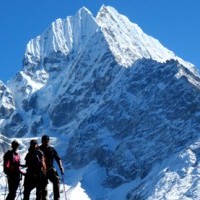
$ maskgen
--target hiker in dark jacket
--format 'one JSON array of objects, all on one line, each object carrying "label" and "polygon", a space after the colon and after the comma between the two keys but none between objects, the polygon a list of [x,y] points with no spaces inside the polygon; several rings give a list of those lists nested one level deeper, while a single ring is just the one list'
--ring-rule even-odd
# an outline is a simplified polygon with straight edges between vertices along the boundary
[{"label": "hiker in dark jacket", "polygon": [[[45,157],[46,164],[47,170],[47,174],[46,174],[48,179],[53,183],[53,186],[54,200],[59,200],[60,198],[60,183],[59,176],[56,170],[53,165],[53,163],[54,159],[57,163],[60,169],[62,175],[64,175],[64,168],[63,168],[61,159],[58,155],[57,151],[51,146],[49,145],[49,141],[50,139],[48,135],[43,135],[41,140],[42,144],[39,148],[44,153]],[[47,186],[45,189],[46,197],[47,195]]]},{"label": "hiker in dark jacket", "polygon": [[6,200],[14,200],[16,195],[17,189],[18,189],[21,178],[21,172],[19,166],[20,168],[20,156],[17,152],[19,145],[18,141],[14,140],[13,142],[12,140],[11,146],[12,150],[8,150],[4,155],[3,157],[4,161],[4,172],[7,176],[8,182],[8,188],[9,192],[6,198]]},{"label": "hiker in dark jacket", "polygon": [[36,140],[31,140],[30,143],[30,147],[27,154],[25,158],[26,163],[25,165],[27,168],[27,172],[25,176],[24,185],[24,200],[29,200],[29,197],[31,192],[35,187],[36,189],[36,200],[46,199],[43,197],[43,193],[42,193],[47,184],[46,172],[46,168],[44,155],[40,149],[39,151],[38,145]]}]

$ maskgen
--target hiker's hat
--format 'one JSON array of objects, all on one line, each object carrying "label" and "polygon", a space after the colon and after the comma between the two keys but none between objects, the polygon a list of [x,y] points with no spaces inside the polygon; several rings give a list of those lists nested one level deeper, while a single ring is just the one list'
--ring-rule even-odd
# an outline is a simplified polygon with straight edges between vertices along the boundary
[{"label": "hiker's hat", "polygon": [[34,146],[38,144],[37,140],[34,139],[30,141],[30,146]]},{"label": "hiker's hat", "polygon": [[48,135],[43,135],[41,140],[44,141],[49,141],[50,139]]},{"label": "hiker's hat", "polygon": [[11,147],[14,148],[18,147],[19,146],[19,142],[17,140],[13,140],[11,144]]}]

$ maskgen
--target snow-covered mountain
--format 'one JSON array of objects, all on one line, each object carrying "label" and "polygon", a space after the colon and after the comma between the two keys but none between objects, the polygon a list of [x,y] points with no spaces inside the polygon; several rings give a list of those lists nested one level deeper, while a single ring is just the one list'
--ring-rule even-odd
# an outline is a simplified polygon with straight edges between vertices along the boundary
[{"label": "snow-covered mountain", "polygon": [[[198,191],[199,140],[200,104],[200,78],[194,65],[183,60],[166,48],[157,40],[143,32],[138,25],[130,22],[128,18],[118,13],[114,8],[107,6],[102,6],[95,18],[87,8],[80,9],[76,15],[56,20],[45,32],[29,41],[24,57],[22,70],[6,85],[0,82],[0,131],[5,136],[22,138],[22,143],[25,138],[41,136],[44,132],[53,137],[58,138],[54,144],[59,150],[64,160],[66,171],[66,183],[69,187],[68,194],[70,199],[106,199],[110,200],[117,199],[141,200],[150,199],[196,199],[200,198]],[[77,189],[81,190],[81,197],[77,197],[74,192]]]},{"label": "snow-covered mountain", "polygon": [[14,112],[15,108],[14,101],[12,95],[9,90],[7,86],[2,82],[0,80],[0,119],[4,119],[7,118]]}]

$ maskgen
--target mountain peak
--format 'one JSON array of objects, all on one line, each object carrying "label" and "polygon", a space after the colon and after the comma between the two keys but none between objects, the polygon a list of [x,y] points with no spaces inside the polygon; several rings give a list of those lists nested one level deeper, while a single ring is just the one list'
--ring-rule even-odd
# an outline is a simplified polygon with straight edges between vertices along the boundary
[{"label": "mountain peak", "polygon": [[136,60],[143,58],[151,58],[161,62],[164,62],[169,59],[174,57],[174,54],[159,43],[159,41],[144,33],[138,25],[130,22],[128,18],[120,14],[113,8],[109,6],[102,6],[100,10],[97,15],[96,19],[98,23],[101,27],[106,39],[107,40],[112,51],[115,56],[117,61],[122,65],[127,67],[132,65]]},{"label": "mountain peak", "polygon": [[78,13],[82,15],[84,14],[88,14],[92,16],[92,12],[91,14],[90,10],[87,9],[87,8],[83,6],[83,7],[79,9]]},{"label": "mountain peak", "polygon": [[[40,35],[35,38],[30,40],[27,46],[25,54],[24,63],[26,65],[34,71],[40,66],[40,67],[45,65],[48,56],[59,53],[61,55],[67,56],[72,49],[78,49],[78,46],[82,45],[82,42],[84,42],[86,37],[90,37],[91,34],[97,29],[97,25],[93,16],[91,12],[87,8],[83,7],[72,17],[68,17],[65,19],[60,18],[54,21],[44,33]],[[55,59],[58,58],[57,54]]]},{"label": "mountain peak", "polygon": [[107,6],[103,4],[99,10],[98,14],[99,13],[103,13],[107,12],[108,13],[119,14],[116,9],[110,6]]},{"label": "mountain peak", "polygon": [[103,5],[100,9],[97,15],[96,20],[98,24],[101,28],[104,35],[112,52],[115,57],[117,62],[121,65],[127,67],[132,65],[136,60],[144,58],[151,59],[164,63],[168,60],[172,59],[177,60],[182,64],[189,68],[191,71],[195,72],[194,66],[192,64],[185,61],[180,58],[161,44],[158,40],[147,34],[143,32],[141,28],[136,24],[131,22],[125,15],[119,14],[117,10],[110,6]]},{"label": "mountain peak", "polygon": [[[155,60],[163,63],[171,59],[177,60],[181,63],[194,69],[191,65],[179,58],[171,51],[164,47],[159,41],[144,33],[140,27],[136,24],[131,22],[126,16],[120,14],[112,7],[103,5],[100,9],[95,19],[91,13],[87,8],[83,7],[73,16],[66,17],[65,19],[58,19],[54,21],[45,32],[28,42],[23,63],[23,74],[22,79],[16,79],[21,80],[21,84],[14,84],[11,82],[12,85],[24,85],[25,82],[30,84],[25,91],[28,91],[27,96],[28,98],[34,90],[29,88],[39,88],[34,86],[38,84],[42,87],[50,77],[54,76],[52,72],[57,72],[62,70],[65,68],[67,60],[75,55],[81,56],[84,52],[84,51],[92,48],[90,42],[96,45],[100,43],[105,45],[101,50],[103,52],[109,50],[114,57],[116,62],[120,65],[126,67],[132,66],[137,60],[145,58]],[[23,93],[22,96],[26,96]],[[17,90],[12,87],[12,89]]]},{"label": "mountain peak", "polygon": [[96,30],[101,29],[107,43],[117,62],[121,65],[127,67],[131,66],[137,59],[148,58],[156,60],[160,62],[166,62],[166,60],[174,59],[187,66],[190,65],[178,57],[171,51],[164,47],[159,41],[144,33],[140,27],[136,24],[131,22],[126,16],[119,14],[117,10],[110,6],[102,5],[95,19],[91,12],[86,7],[82,7],[73,17],[68,17],[65,19],[58,19],[54,22],[51,25],[43,34],[33,39],[28,43],[25,55],[24,63],[28,63],[29,66],[35,70],[38,66],[43,66],[45,60],[48,56],[57,52],[65,56],[66,56],[72,51],[79,51],[87,42],[96,31]]}]

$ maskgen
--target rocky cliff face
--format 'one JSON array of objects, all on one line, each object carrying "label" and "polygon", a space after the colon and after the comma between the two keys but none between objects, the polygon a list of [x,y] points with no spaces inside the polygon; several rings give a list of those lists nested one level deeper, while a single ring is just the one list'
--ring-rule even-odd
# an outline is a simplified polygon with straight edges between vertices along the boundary
[{"label": "rocky cliff face", "polygon": [[[74,135],[70,140],[67,154],[68,162],[75,167],[81,167],[95,159],[102,165],[107,168],[108,177],[105,183],[111,187],[115,187],[122,183],[133,180],[137,177],[144,178],[149,172],[155,164],[163,162],[167,158],[188,146],[198,139],[199,131],[199,122],[200,118],[199,114],[200,108],[199,104],[200,96],[198,88],[190,84],[186,77],[182,76],[179,77],[179,70],[188,70],[176,61],[170,61],[164,64],[149,60],[143,59],[135,63],[133,67],[125,69],[120,73],[123,78],[112,82],[112,87],[108,87],[106,93],[101,101],[101,105],[84,120],[79,126]],[[192,78],[199,80],[199,77]]]},{"label": "rocky cliff face", "polygon": [[[24,59],[23,69],[11,80],[7,86],[0,84],[0,105],[1,131],[4,135],[22,137],[29,134],[33,136],[40,135],[45,131],[57,137],[65,137],[65,153],[64,157],[67,169],[79,169],[87,166],[94,161],[106,171],[106,175],[100,183],[103,187],[115,189],[124,185],[138,180],[147,185],[152,171],[156,165],[163,164],[168,159],[181,152],[199,139],[200,105],[200,78],[194,66],[186,62],[164,47],[158,41],[142,32],[138,26],[130,22],[126,17],[121,15],[114,8],[102,6],[96,18],[84,7],[74,16],[56,20],[45,32],[28,43]],[[140,185],[134,184],[124,195],[129,199],[147,199],[152,195]]]},{"label": "rocky cliff face", "polygon": [[14,112],[15,108],[14,101],[12,95],[9,90],[5,84],[2,83],[4,82],[0,82],[0,119],[10,118],[8,117]]}]

